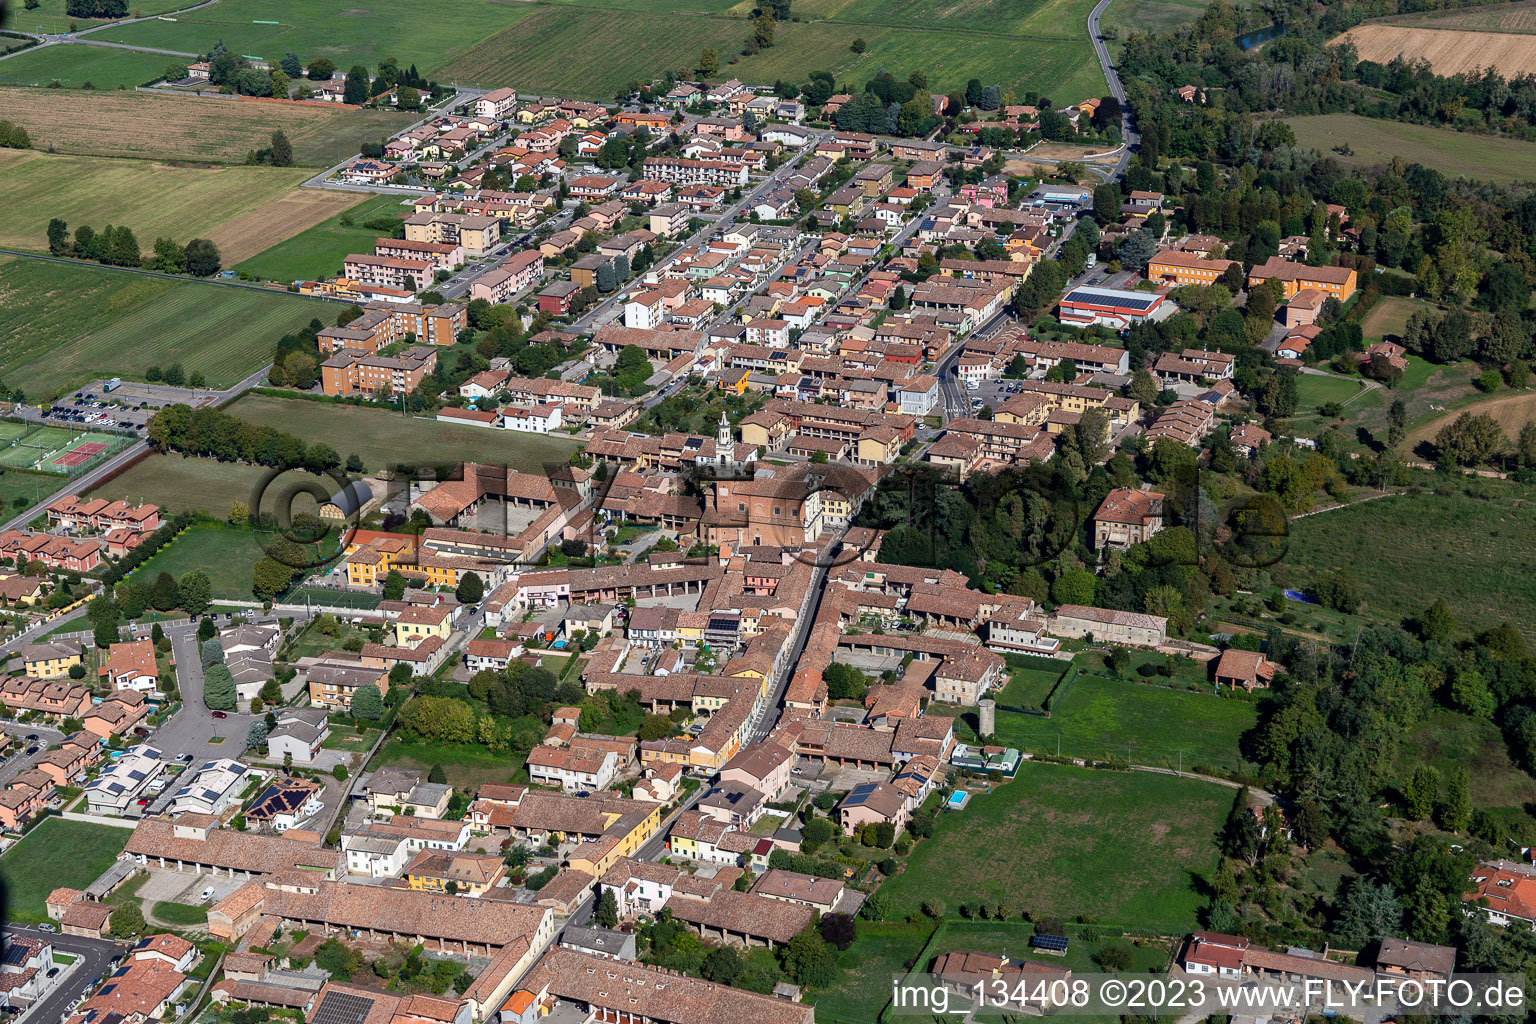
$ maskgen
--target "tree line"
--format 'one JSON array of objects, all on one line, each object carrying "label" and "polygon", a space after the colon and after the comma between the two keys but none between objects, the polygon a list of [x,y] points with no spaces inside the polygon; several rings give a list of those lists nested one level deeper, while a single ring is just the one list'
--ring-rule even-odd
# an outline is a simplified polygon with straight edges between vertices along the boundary
[{"label": "tree line", "polygon": [[96,261],[106,265],[149,269],[171,274],[186,274],[197,277],[208,277],[220,272],[221,255],[216,245],[208,239],[192,239],[184,246],[169,238],[157,238],[150,253],[144,253],[132,229],[124,225],[108,225],[98,232],[89,225],[78,225],[71,236],[67,222],[59,218],[51,218],[46,229],[50,255]]}]

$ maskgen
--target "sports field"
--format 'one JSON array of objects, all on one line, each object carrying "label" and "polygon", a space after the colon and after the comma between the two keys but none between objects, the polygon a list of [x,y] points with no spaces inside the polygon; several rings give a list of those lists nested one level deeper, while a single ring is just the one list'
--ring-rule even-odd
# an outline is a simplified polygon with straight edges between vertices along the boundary
[{"label": "sports field", "polygon": [[55,155],[32,151],[0,150],[0,208],[7,212],[0,220],[0,247],[43,253],[47,249],[46,230],[50,218],[62,218],[73,229],[86,223],[99,230],[110,224],[128,226],[134,231],[143,252],[151,251],[156,237],[168,236],[183,244],[195,237],[209,238],[219,246],[225,265],[232,265],[327,218],[357,201],[353,195],[310,189],[295,197],[297,185],[313,172],[304,169],[245,166],[215,167],[178,166],[150,161]]},{"label": "sports field", "polygon": [[316,280],[335,275],[341,271],[344,258],[349,254],[372,252],[376,241],[385,232],[364,226],[365,221],[383,216],[404,216],[411,209],[400,205],[400,197],[384,195],[367,198],[320,223],[240,263],[236,269],[256,278],[286,283],[296,280]]},{"label": "sports field", "polygon": [[76,472],[105,453],[124,445],[126,437],[114,434],[49,426],[37,427],[10,422],[0,423],[0,464],[14,468],[70,473]]},{"label": "sports field", "polygon": [[0,84],[47,86],[56,81],[66,88],[73,90],[89,85],[98,90],[133,89],[159,79],[167,63],[181,59],[161,54],[75,44],[56,44],[32,48],[0,62]]},{"label": "sports field", "polygon": [[409,122],[411,116],[382,110],[360,110],[333,104],[279,102],[252,98],[19,88],[6,92],[6,118],[27,129],[35,148],[59,153],[156,159],[202,160],[243,163],[248,151],[268,146],[273,132],[282,129],[293,145],[296,165],[326,167],[357,153],[361,143],[383,139]]},{"label": "sports field", "polygon": [[370,473],[384,470],[401,463],[471,461],[506,464],[524,472],[545,474],[549,465],[564,465],[581,444],[564,436],[533,435],[448,424],[417,417],[406,417],[390,410],[247,394],[225,409],[238,418],[295,434],[307,441],[329,443],[344,457],[357,453]]},{"label": "sports field", "polygon": [[11,386],[22,388],[32,401],[55,397],[79,383],[109,375],[141,379],[148,368],[180,362],[187,373],[202,372],[213,386],[232,385],[266,364],[274,340],[318,317],[330,323],[335,317],[330,304],[282,292],[268,292],[203,282],[152,278],[85,264],[60,264],[23,258],[0,259],[0,372]]},{"label": "sports field", "polygon": [[0,880],[4,883],[5,919],[11,922],[29,924],[47,920],[45,902],[50,892],[59,887],[84,889],[114,862],[133,833],[130,829],[52,818],[38,825],[0,859]]},{"label": "sports field", "polygon": [[256,489],[270,472],[262,467],[175,455],[152,454],[89,492],[91,497],[155,503],[172,512],[203,511],[221,519],[227,516],[232,502],[237,500],[249,506]]},{"label": "sports field", "polygon": [[[1536,143],[1501,137],[1463,133],[1450,129],[1368,118],[1348,113],[1288,118],[1301,147],[1314,148],[1348,166],[1367,166],[1388,162],[1394,157],[1436,169],[1450,176],[1503,183],[1536,180]],[[1348,144],[1351,154],[1332,153],[1334,147]]]},{"label": "sports field", "polygon": [[975,796],[964,810],[941,812],[933,836],[915,846],[906,871],[881,887],[891,899],[891,919],[919,911],[925,899],[940,899],[950,912],[965,901],[1009,902],[1038,916],[1090,915],[1095,922],[1162,934],[1180,934],[1196,924],[1196,912],[1205,902],[1200,879],[1209,879],[1218,861],[1214,837],[1232,804],[1235,791],[1215,784],[1141,772],[1110,772],[1025,761],[1015,780]]},{"label": "sports field", "polygon": [[[973,76],[1015,91],[1038,90],[1065,104],[1100,94],[1105,86],[1085,32],[1089,0],[950,0],[937,6],[916,0],[800,0],[793,13],[802,20],[779,22],[775,45],[751,57],[738,54],[750,31],[748,0],[498,0],[446,8],[417,6],[406,0],[382,0],[363,10],[335,0],[304,4],[291,0],[223,0],[219,4],[177,18],[95,30],[90,38],[189,52],[205,52],[219,39],[236,52],[275,60],[291,49],[306,60],[323,54],[344,68],[357,61],[371,67],[391,55],[442,81],[605,99],[626,82],[654,76],[659,69],[693,65],[703,47],[715,47],[727,63],[721,74],[752,81],[802,79],[811,69],[825,69],[853,83],[886,68],[903,75],[913,70],[927,71],[933,89],[952,92]],[[862,55],[850,51],[855,38],[867,43]]]}]

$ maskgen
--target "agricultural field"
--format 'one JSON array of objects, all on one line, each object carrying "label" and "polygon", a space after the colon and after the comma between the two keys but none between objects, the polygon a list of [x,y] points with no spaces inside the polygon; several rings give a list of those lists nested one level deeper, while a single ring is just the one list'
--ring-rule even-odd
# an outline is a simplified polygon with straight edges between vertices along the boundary
[{"label": "agricultural field", "polygon": [[358,62],[372,69],[384,58],[395,57],[404,65],[417,64],[423,73],[459,51],[514,22],[528,10],[527,5],[509,0],[453,5],[425,5],[407,0],[376,0],[365,7],[343,0],[222,0],[217,4],[178,16],[175,22],[153,21],[101,28],[89,34],[91,39],[205,54],[220,39],[234,52],[277,62],[287,51],[296,51],[305,62],[319,56],[329,57],[342,70]]},{"label": "agricultural field", "polygon": [[1513,619],[1536,641],[1536,630],[1519,611],[1536,604],[1536,552],[1527,541],[1536,529],[1536,489],[1511,483],[1480,481],[1468,484],[1481,498],[1459,490],[1449,494],[1412,493],[1363,502],[1293,521],[1289,528],[1287,585],[1304,590],[1316,576],[1344,568],[1363,586],[1365,601],[1360,614],[1392,623],[1421,613],[1438,597],[1453,607],[1463,628],[1488,628]]},{"label": "agricultural field", "polygon": [[1371,23],[1356,26],[1332,42],[1352,42],[1358,50],[1359,58],[1385,64],[1400,55],[1412,60],[1425,59],[1436,74],[1447,76],[1493,67],[1508,79],[1536,72],[1536,39],[1527,34],[1498,31],[1470,31],[1447,28],[1428,28],[1397,24]]},{"label": "agricultural field", "polygon": [[213,386],[231,385],[264,366],[274,340],[317,317],[332,319],[327,303],[290,294],[237,288],[212,283],[147,277],[85,264],[69,265],[12,257],[0,263],[0,370],[9,384],[22,388],[33,401],[60,395],[80,383],[107,375],[140,378],[150,366],[180,362],[188,374],[201,371]]},{"label": "agricultural field", "polygon": [[358,454],[369,471],[378,472],[402,463],[415,463],[425,458],[445,462],[462,460],[506,464],[524,472],[544,474],[550,464],[565,464],[580,443],[564,437],[523,434],[442,423],[418,417],[404,417],[385,408],[373,408],[248,394],[225,409],[240,419],[290,432],[310,442],[326,441],[343,456]]},{"label": "agricultural field", "polygon": [[149,251],[157,237],[168,236],[183,244],[194,237],[206,237],[217,243],[226,265],[234,264],[329,217],[355,202],[355,196],[336,193],[293,197],[297,185],[312,172],[297,168],[180,166],[146,161],[46,154],[34,151],[0,150],[0,207],[8,212],[0,222],[0,247],[46,252],[46,229],[50,218],[62,218],[73,228],[86,223],[99,230],[109,224],[132,227],[143,251]]},{"label": "agricultural field", "polygon": [[1362,334],[1367,344],[1389,338],[1397,338],[1401,336],[1412,314],[1419,310],[1432,311],[1436,308],[1426,301],[1396,296],[1387,296],[1378,300],[1361,323]]},{"label": "agricultural field", "polygon": [[1207,0],[1117,0],[1106,9],[1101,19],[1101,27],[1116,30],[1121,43],[1134,32],[1158,34],[1167,32],[1198,20],[1208,6]]},{"label": "agricultural field", "polygon": [[1213,873],[1218,858],[1214,838],[1233,801],[1235,790],[1205,782],[1140,772],[1110,772],[1025,761],[1015,780],[974,796],[964,810],[941,812],[932,837],[916,845],[904,871],[881,889],[891,898],[891,918],[917,913],[926,899],[940,899],[951,910],[963,901],[1009,902],[1040,916],[1074,917],[1085,914],[1106,927],[1128,926],[1164,934],[1178,934],[1192,927],[1204,899],[1199,878]]},{"label": "agricultural field", "polygon": [[173,512],[202,511],[221,519],[226,516],[232,502],[237,500],[249,505],[255,491],[270,472],[262,467],[170,454],[151,454],[128,469],[91,490],[89,496],[154,503]]},{"label": "agricultural field", "polygon": [[161,54],[77,44],[55,44],[35,47],[0,61],[0,85],[46,86],[56,81],[67,89],[76,90],[88,85],[97,90],[133,89],[159,79],[168,62],[177,59]]},{"label": "agricultural field", "polygon": [[316,280],[339,273],[344,259],[350,253],[369,253],[382,232],[364,226],[364,221],[383,215],[402,216],[410,212],[408,207],[401,206],[400,197],[384,195],[367,198],[320,223],[238,264],[235,269],[253,278],[276,281],[284,284],[296,280]]},{"label": "agricultural field", "polygon": [[[1418,12],[1379,19],[1380,23],[1460,31],[1536,34],[1536,2],[1523,0],[1515,3],[1495,3],[1488,6]],[[1370,24],[1379,23],[1374,19]]]},{"label": "agricultural field", "polygon": [[997,736],[1000,742],[1031,752],[1094,759],[1118,757],[1135,763],[1189,767],[1196,764],[1233,769],[1244,768],[1238,753],[1240,737],[1256,723],[1256,706],[1247,700],[1131,682],[1080,674],[1054,699],[1051,718],[997,710]]},{"label": "agricultural field", "polygon": [[[1504,183],[1536,179],[1536,143],[1487,135],[1471,135],[1444,128],[1375,119],[1349,114],[1331,114],[1288,118],[1300,146],[1319,150],[1348,166],[1360,167],[1386,163],[1395,157],[1435,169],[1450,176]],[[1343,155],[1331,151],[1346,144],[1352,152]]]},{"label": "agricultural field", "polygon": [[130,829],[52,818],[38,825],[0,859],[0,881],[4,884],[6,921],[25,924],[47,921],[45,899],[57,887],[86,888],[116,860],[132,834]]},{"label": "agricultural field", "polygon": [[328,104],[281,103],[248,98],[100,91],[83,92],[28,88],[7,91],[7,118],[27,129],[36,149],[67,154],[243,163],[248,152],[268,145],[273,131],[282,130],[293,144],[296,165],[326,167],[357,153],[361,142],[383,139],[409,122],[409,116],[381,110],[361,110]]},{"label": "agricultural field", "polygon": [[[1047,91],[1060,103],[1099,95],[1104,82],[1081,27],[1089,6],[1082,0],[1049,0],[1019,9],[989,0],[961,0],[934,11],[908,0],[855,0],[851,3],[817,1],[796,12],[815,21],[780,23],[775,46],[752,56],[737,57],[722,73],[752,80],[797,79],[820,67],[851,81],[863,80],[881,69],[928,71],[933,89],[952,92],[974,76],[1009,89]],[[702,47],[715,46],[723,56],[735,53],[747,33],[749,4],[736,3],[723,18],[711,4],[699,3],[687,15],[669,8],[670,19],[655,18],[650,0],[632,0],[620,5],[541,5],[513,25],[436,68],[438,78],[484,84],[515,82],[528,89],[605,98],[631,79],[652,74],[655,68],[692,63]],[[688,17],[687,48],[679,49],[677,17]],[[855,38],[865,39],[867,51],[855,55],[849,47]],[[578,64],[567,59],[575,46],[590,58]],[[1005,27],[997,31],[978,32],[975,25],[997,23]]]}]

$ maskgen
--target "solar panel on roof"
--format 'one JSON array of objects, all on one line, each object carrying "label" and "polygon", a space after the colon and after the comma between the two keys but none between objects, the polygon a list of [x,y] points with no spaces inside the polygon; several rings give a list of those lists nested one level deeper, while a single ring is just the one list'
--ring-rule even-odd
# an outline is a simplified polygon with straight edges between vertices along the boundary
[{"label": "solar panel on roof", "polygon": [[1035,934],[1030,941],[1033,948],[1056,951],[1066,951],[1070,940],[1064,936],[1045,934]]},{"label": "solar panel on roof", "polygon": [[1097,305],[1108,305],[1141,311],[1149,309],[1159,301],[1162,296],[1154,295],[1145,295],[1115,290],[1087,289],[1074,289],[1063,301]]},{"label": "solar panel on roof", "polygon": [[312,1024],[362,1024],[373,1007],[373,1000],[355,994],[332,991],[327,994],[316,1009]]},{"label": "solar panel on roof", "polygon": [[7,966],[18,966],[24,964],[29,957],[30,952],[26,947],[18,945],[12,945],[4,950],[3,956],[0,956],[0,964]]}]

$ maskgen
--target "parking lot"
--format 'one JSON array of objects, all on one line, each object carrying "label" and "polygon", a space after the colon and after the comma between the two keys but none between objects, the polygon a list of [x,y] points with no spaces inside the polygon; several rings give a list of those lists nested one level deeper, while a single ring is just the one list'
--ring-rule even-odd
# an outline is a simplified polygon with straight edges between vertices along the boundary
[{"label": "parking lot", "polygon": [[[177,902],[191,905],[212,906],[245,884],[249,880],[242,877],[216,876],[164,869],[152,868],[148,870],[148,877],[136,892],[136,896],[152,905],[156,902]],[[199,901],[200,894],[210,886],[214,889],[213,895],[206,901]]]}]

